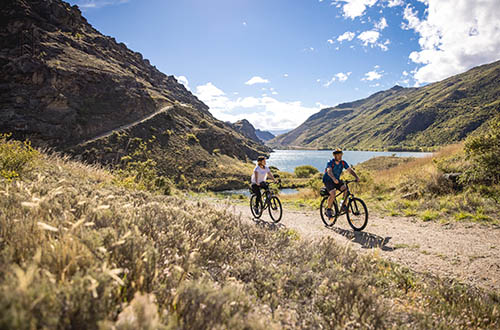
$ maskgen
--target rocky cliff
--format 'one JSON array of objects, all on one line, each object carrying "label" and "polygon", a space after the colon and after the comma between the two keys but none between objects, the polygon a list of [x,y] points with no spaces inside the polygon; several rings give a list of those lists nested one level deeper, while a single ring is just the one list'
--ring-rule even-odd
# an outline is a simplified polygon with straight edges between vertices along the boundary
[{"label": "rocky cliff", "polygon": [[256,128],[255,133],[260,140],[265,142],[270,140],[274,138],[276,136],[271,133],[267,131],[263,131],[259,129],[257,129]]},{"label": "rocky cliff", "polygon": [[[198,167],[213,163],[213,158],[222,155],[241,161],[255,159],[258,155],[268,153],[270,149],[244,136],[211,115],[207,106],[192,94],[172,76],[164,75],[140,54],[131,50],[111,37],[104,36],[87,22],[78,8],[59,0],[8,0],[0,4],[0,132],[11,132],[18,139],[29,138],[37,146],[48,146],[80,156],[86,160],[118,165],[121,157],[127,156],[128,149],[115,141],[112,136],[126,136],[125,145],[132,145],[130,141],[148,139],[150,149],[158,150],[156,155],[164,160],[162,174],[178,176],[188,164],[192,172]],[[182,157],[179,165],[169,169],[167,165]],[[196,174],[186,174],[194,179]]]}]

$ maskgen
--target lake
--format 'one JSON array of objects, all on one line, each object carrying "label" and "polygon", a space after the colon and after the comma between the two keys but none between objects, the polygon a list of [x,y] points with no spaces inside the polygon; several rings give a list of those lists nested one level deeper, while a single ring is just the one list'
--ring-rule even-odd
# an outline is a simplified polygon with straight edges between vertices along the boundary
[{"label": "lake", "polygon": [[[271,153],[267,163],[268,166],[276,166],[280,171],[294,172],[295,167],[303,165],[311,165],[318,169],[321,172],[323,172],[328,161],[333,158],[332,151],[330,150],[276,150]],[[393,155],[399,157],[424,157],[432,155],[432,153],[424,152],[385,152],[363,151],[344,151],[343,158],[349,165],[355,165],[377,156],[391,156]]]}]

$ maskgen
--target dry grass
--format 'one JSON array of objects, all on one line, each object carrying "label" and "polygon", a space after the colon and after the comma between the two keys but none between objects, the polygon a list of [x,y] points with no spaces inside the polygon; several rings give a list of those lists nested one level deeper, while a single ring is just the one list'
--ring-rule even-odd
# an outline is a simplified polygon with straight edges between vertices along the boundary
[{"label": "dry grass", "polygon": [[114,185],[112,175],[104,170],[69,161],[56,155],[43,156],[25,179],[0,183],[0,311],[0,329],[184,329],[363,328],[496,328],[500,327],[499,296],[430,277],[420,277],[397,265],[368,256],[360,256],[328,239],[318,242],[301,241],[290,231],[248,225],[229,213],[215,210],[205,203],[190,203],[178,198],[125,189]]}]

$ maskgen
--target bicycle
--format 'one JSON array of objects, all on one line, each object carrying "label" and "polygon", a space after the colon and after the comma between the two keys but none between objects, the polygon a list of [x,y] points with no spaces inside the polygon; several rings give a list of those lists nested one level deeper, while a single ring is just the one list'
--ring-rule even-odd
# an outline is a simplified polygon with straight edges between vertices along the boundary
[{"label": "bicycle", "polygon": [[[258,203],[256,194],[252,192],[251,187],[250,189],[252,193],[250,200],[250,208],[253,216],[257,219],[261,217],[266,207],[273,222],[278,223],[281,219],[283,212],[281,202],[278,197],[279,196],[274,195],[269,187],[269,184],[266,183],[263,187],[264,191],[261,195],[261,199],[260,203]],[[281,182],[278,180],[278,184]]]},{"label": "bicycle", "polygon": [[348,185],[357,181],[345,181],[347,192],[347,197],[346,211],[340,211],[337,202],[337,197],[345,192],[341,191],[336,194],[333,205],[332,210],[334,212],[332,217],[330,219],[326,214],[327,202],[329,194],[325,187],[320,190],[320,194],[323,198],[320,205],[320,214],[323,222],[328,228],[335,224],[338,217],[346,213],[347,220],[349,224],[353,229],[355,231],[360,231],[364,229],[368,222],[368,210],[364,201],[350,192]]}]

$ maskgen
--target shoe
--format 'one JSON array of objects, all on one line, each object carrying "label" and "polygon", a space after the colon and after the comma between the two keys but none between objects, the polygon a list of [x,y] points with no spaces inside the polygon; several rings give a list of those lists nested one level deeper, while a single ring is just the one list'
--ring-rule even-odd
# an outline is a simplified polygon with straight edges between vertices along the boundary
[{"label": "shoe", "polygon": [[348,209],[347,210],[347,206],[343,205],[341,208],[340,212],[343,213],[347,213]]},{"label": "shoe", "polygon": [[253,209],[255,214],[259,214],[259,208],[258,207],[254,207]]},{"label": "shoe", "polygon": [[333,217],[332,210],[333,209],[329,209],[327,208],[325,213],[328,218],[332,218]]}]

